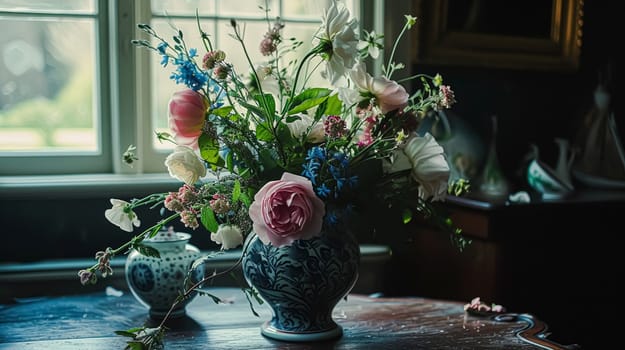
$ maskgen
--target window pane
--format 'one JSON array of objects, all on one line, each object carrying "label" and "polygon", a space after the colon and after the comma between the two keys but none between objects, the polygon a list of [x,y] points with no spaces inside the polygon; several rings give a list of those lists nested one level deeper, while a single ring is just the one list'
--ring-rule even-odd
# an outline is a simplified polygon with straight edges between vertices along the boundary
[{"label": "window pane", "polygon": [[31,0],[27,1],[21,0],[0,0],[0,11],[19,12],[30,12],[32,11],[42,13],[71,13],[94,14],[96,10],[95,0],[65,0],[61,1],[57,0]]},{"label": "window pane", "polygon": [[232,17],[253,17],[264,18],[265,12],[260,7],[269,9],[269,18],[272,19],[279,15],[278,0],[268,0],[267,3],[263,0],[239,0],[235,1],[231,0],[217,0],[219,15],[227,18]]},{"label": "window pane", "polygon": [[315,19],[319,20],[325,8],[329,7],[331,0],[318,0],[314,1],[304,0],[292,0],[283,2],[283,16],[286,18],[296,18]]},{"label": "window pane", "polygon": [[181,0],[152,0],[151,3],[152,13],[159,15],[194,15],[197,9],[199,15],[215,15],[215,1],[193,0],[179,1]]},{"label": "window pane", "polygon": [[[265,13],[259,6],[266,7],[270,10],[268,16],[271,23],[282,13],[286,25],[283,32],[283,38],[293,37],[304,42],[297,52],[286,55],[281,64],[284,68],[289,61],[298,60],[311,48],[313,35],[318,30],[322,12],[330,4],[330,0],[311,1],[303,0],[284,1],[272,0],[242,0],[238,1],[226,0],[218,0],[207,2],[192,0],[184,2],[169,0],[152,0],[152,9],[155,15],[151,24],[161,36],[169,40],[174,34],[171,25],[184,31],[187,48],[198,48],[198,63],[205,52],[198,34],[196,19],[189,19],[158,17],[165,13],[173,15],[193,15],[197,7],[201,15],[207,15],[217,19],[201,19],[202,29],[210,35],[214,46],[226,52],[228,62],[233,64],[239,74],[248,76],[250,67],[239,43],[230,36],[233,31],[230,24],[230,18],[244,18],[237,21],[245,33],[244,38],[248,52],[254,64],[260,64],[268,59],[260,54],[259,45],[269,27],[265,19]],[[163,68],[160,64],[160,57],[152,52],[151,62],[153,82],[152,101],[152,124],[158,132],[169,132],[167,121],[167,104],[173,92],[186,88],[182,85],[177,85],[168,78],[176,67],[170,66]],[[318,67],[309,83],[318,86],[327,86],[327,82],[320,78],[320,68]],[[173,148],[171,144],[162,144],[154,138],[154,146],[158,149]],[[344,3],[351,9],[353,1],[349,0]],[[317,62],[309,67],[310,71],[315,67]],[[291,17],[299,22],[289,21]]]},{"label": "window pane", "polygon": [[96,151],[98,143],[94,109],[94,76],[95,66],[94,45],[95,37],[94,20],[88,19],[67,20],[58,18],[51,19],[29,18],[10,19],[0,17],[0,30],[3,34],[0,38],[0,151]]}]

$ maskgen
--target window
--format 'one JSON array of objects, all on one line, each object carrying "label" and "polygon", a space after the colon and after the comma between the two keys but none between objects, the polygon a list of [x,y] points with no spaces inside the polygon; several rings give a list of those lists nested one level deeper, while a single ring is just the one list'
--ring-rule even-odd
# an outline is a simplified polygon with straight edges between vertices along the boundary
[{"label": "window", "polygon": [[0,30],[3,34],[0,40],[0,165],[0,174],[36,173],[47,167],[50,173],[57,172],[55,164],[62,160],[68,172],[81,172],[78,168],[64,162],[70,157],[75,158],[80,166],[90,168],[94,171],[104,171],[107,166],[108,142],[101,136],[111,128],[102,116],[105,111],[99,107],[107,104],[106,97],[101,94],[106,82],[99,79],[103,74],[97,62],[105,66],[105,62],[99,59],[103,48],[98,43],[104,42],[106,34],[102,27],[106,13],[95,1],[74,0],[61,2],[0,0]]},{"label": "window", "polygon": [[[168,153],[167,147],[157,142],[153,130],[167,129],[167,102],[172,92],[182,87],[169,80],[170,71],[159,65],[160,58],[152,52],[132,45],[129,40],[141,37],[136,23],[149,23],[166,38],[172,37],[170,23],[187,33],[189,46],[200,48],[197,34],[196,8],[204,31],[210,34],[215,45],[226,52],[236,67],[248,67],[236,41],[229,37],[229,18],[237,18],[246,31],[246,42],[255,59],[259,59],[258,44],[267,27],[265,13],[258,7],[265,4],[264,0],[237,0],[189,1],[159,0],[146,1],[42,0],[27,2],[12,0],[0,0],[0,30],[3,34],[0,40],[0,175],[73,174],[164,172],[163,160]],[[285,24],[285,36],[294,36],[304,41],[304,48],[320,23],[321,13],[331,0],[269,0],[267,16],[272,22],[278,15]],[[133,169],[121,164],[121,154],[131,144],[137,145],[140,161]],[[355,16],[359,17],[357,0],[344,0]]]}]

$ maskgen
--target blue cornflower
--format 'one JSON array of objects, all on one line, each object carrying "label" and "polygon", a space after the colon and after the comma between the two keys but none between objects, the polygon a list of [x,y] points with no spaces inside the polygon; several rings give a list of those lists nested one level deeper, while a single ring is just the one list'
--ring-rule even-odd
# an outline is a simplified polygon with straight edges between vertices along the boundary
[{"label": "blue cornflower", "polygon": [[320,164],[312,160],[307,163],[303,164],[303,168],[304,168],[301,174],[303,176],[309,179],[313,185],[316,185],[316,180],[318,176],[318,171]]},{"label": "blue cornflower", "polygon": [[327,198],[331,191],[326,185],[324,182],[322,185],[316,188],[316,192],[319,197],[323,199]]},{"label": "blue cornflower", "polygon": [[324,149],[320,147],[316,146],[309,150],[307,155],[306,160],[310,160],[317,159],[323,161],[327,160],[326,159],[326,155]]},{"label": "blue cornflower", "polygon": [[158,44],[157,47],[158,52],[162,55],[164,55],[166,54],[166,50],[169,45],[165,42],[162,42]]},{"label": "blue cornflower", "polygon": [[348,166],[349,162],[349,158],[344,153],[340,152],[336,152],[333,154],[333,158],[339,161],[339,164],[344,168],[346,168]]},{"label": "blue cornflower", "polygon": [[192,58],[197,56],[197,49],[193,48],[190,48],[188,54],[189,54],[189,58]]}]

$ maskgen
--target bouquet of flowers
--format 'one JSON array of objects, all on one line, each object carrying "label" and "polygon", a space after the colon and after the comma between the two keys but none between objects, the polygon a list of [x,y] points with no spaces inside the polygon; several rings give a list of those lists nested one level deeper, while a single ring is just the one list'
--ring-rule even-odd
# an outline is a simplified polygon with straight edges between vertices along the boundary
[{"label": "bouquet of flowers", "polygon": [[[416,133],[420,122],[428,113],[451,107],[455,100],[453,91],[439,76],[416,75],[400,81],[392,80],[395,72],[405,66],[393,61],[395,49],[403,34],[415,24],[416,18],[409,15],[378,77],[369,74],[365,62],[368,57],[376,58],[382,48],[381,35],[366,31],[360,40],[358,23],[341,3],[333,2],[322,17],[322,25],[312,39],[312,49],[295,60],[285,63],[285,55],[298,50],[302,42],[283,37],[284,22],[267,20],[267,31],[259,40],[259,51],[268,59],[264,63],[253,62],[244,43],[241,24],[231,20],[232,38],[242,45],[249,67],[236,67],[228,61],[228,53],[214,46],[210,35],[203,31],[198,19],[198,28],[204,47],[188,48],[182,31],[177,31],[169,42],[147,24],[138,25],[152,40],[134,40],[135,45],[152,50],[162,57],[161,65],[172,70],[171,78],[184,87],[173,93],[169,105],[169,133],[158,133],[158,138],[177,144],[164,163],[170,174],[184,183],[177,192],[156,194],[128,202],[112,199],[112,208],[104,213],[110,222],[129,232],[141,224],[134,210],[140,206],[163,207],[172,213],[116,249],[109,248],[96,254],[97,263],[78,273],[83,284],[96,283],[98,272],[103,278],[111,273],[109,258],[133,248],[148,254],[159,254],[141,244],[174,219],[179,219],[190,229],[204,229],[224,250],[240,246],[248,235],[255,234],[266,244],[280,246],[321,234],[327,226],[338,230],[350,226],[350,219],[372,203],[381,203],[398,211],[398,219],[406,223],[416,215],[431,219],[449,229],[452,240],[461,249],[468,243],[447,218],[438,214],[435,202],[443,200],[450,191],[457,195],[467,190],[467,182],[449,183],[449,168],[443,149],[431,135]],[[134,344],[147,344],[162,336],[162,327],[155,329],[136,328],[132,333]],[[311,76],[318,73],[328,82],[325,86],[308,86]],[[411,80],[420,85],[414,93],[408,93],[402,83]],[[123,157],[129,163],[136,159],[132,145]],[[289,198],[280,195],[283,188],[291,188]],[[189,296],[185,290],[180,297]]]}]

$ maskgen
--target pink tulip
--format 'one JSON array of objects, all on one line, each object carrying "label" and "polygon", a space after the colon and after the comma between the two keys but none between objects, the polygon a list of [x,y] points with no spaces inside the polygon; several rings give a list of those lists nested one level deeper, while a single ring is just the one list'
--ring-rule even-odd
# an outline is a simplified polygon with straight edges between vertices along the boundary
[{"label": "pink tulip", "polygon": [[185,145],[197,150],[198,146],[197,141],[202,131],[208,106],[205,98],[199,93],[190,89],[178,91],[173,94],[169,102],[169,127],[173,133],[178,145]]}]

